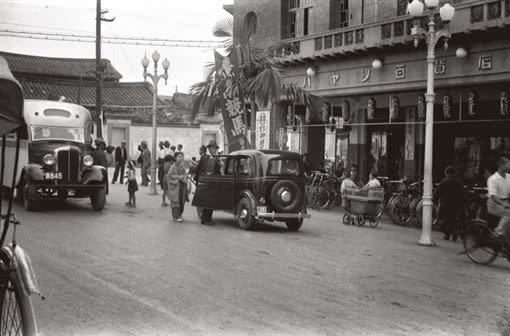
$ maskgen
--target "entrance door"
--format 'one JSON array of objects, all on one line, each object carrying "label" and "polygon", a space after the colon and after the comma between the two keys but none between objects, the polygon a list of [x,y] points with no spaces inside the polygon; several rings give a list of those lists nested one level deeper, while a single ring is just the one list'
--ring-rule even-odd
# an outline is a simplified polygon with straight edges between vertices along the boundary
[{"label": "entrance door", "polygon": [[403,127],[394,127],[394,128],[383,130],[377,130],[370,132],[370,153],[367,160],[367,164],[368,172],[374,171],[378,176],[386,176],[392,179],[397,179],[402,177],[404,158],[405,133]]},{"label": "entrance door", "polygon": [[110,145],[117,147],[118,147],[122,144],[121,143],[122,140],[127,141],[126,130],[126,128],[122,127],[112,127],[111,131],[112,131],[111,139],[111,143]]}]

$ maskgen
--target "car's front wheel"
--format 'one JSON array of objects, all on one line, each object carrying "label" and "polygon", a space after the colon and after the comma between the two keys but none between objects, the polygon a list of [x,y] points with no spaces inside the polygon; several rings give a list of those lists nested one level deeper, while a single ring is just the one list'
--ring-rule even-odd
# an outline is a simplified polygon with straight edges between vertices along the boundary
[{"label": "car's front wheel", "polygon": [[254,214],[254,210],[250,201],[244,196],[239,202],[237,208],[236,216],[238,223],[241,228],[245,230],[249,230],[253,226],[255,222]]},{"label": "car's front wheel", "polygon": [[101,211],[103,210],[106,203],[106,187],[104,187],[93,191],[90,195],[91,205],[93,210],[96,211]]},{"label": "car's front wheel", "polygon": [[295,219],[290,219],[286,221],[286,224],[289,231],[298,231],[301,227],[303,223],[303,218],[299,219],[293,218]]}]

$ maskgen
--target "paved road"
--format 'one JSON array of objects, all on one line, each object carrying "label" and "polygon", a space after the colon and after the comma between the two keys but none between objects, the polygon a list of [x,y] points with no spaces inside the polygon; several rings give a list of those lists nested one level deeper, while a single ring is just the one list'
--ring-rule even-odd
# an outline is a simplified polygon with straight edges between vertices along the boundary
[{"label": "paved road", "polygon": [[160,207],[160,197],[148,196],[146,187],[138,193],[138,209],[125,209],[125,186],[113,185],[106,211],[99,213],[91,212],[88,201],[69,201],[65,205],[49,204],[41,212],[27,213],[16,206],[16,212],[23,222],[17,239],[31,254],[46,301],[34,298],[40,331],[46,335],[416,335],[497,335],[498,325],[510,300],[509,282],[510,264],[503,259],[488,267],[476,266],[459,253],[462,245],[441,241],[437,234],[438,248],[417,247],[418,230],[382,224],[376,229],[339,225],[340,213],[312,212],[313,220],[306,222],[300,232],[288,233],[283,226],[265,226],[251,232],[241,231],[229,214],[215,214],[217,226],[200,226],[190,206],[186,211],[184,224],[169,222],[169,209]]}]

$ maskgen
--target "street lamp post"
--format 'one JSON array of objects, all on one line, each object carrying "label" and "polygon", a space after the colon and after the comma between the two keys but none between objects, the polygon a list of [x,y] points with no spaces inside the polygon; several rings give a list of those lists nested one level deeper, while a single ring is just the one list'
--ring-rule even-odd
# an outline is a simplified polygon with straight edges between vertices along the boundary
[{"label": "street lamp post", "polygon": [[145,82],[149,77],[153,83],[153,94],[152,117],[152,144],[151,165],[151,169],[150,171],[151,175],[150,190],[149,195],[157,195],[156,184],[157,176],[156,178],[157,143],[157,101],[158,83],[160,79],[164,79],[167,85],[168,73],[168,69],[171,63],[165,58],[162,64],[164,70],[164,74],[158,75],[158,69],[157,64],[160,58],[160,54],[156,51],[152,54],[152,58],[154,63],[154,73],[152,74],[147,72],[147,68],[149,64],[149,60],[145,55],[141,62],[144,69],[143,74]]},{"label": "street lamp post", "polygon": [[436,30],[436,25],[434,11],[438,6],[440,0],[425,0],[425,3],[430,11],[429,16],[428,31],[419,26],[419,18],[423,15],[424,7],[423,3],[418,0],[413,0],[408,6],[408,12],[415,20],[414,26],[412,32],[415,39],[415,47],[417,47],[420,38],[425,39],[427,46],[427,79],[426,106],[425,139],[424,178],[422,224],[422,232],[419,244],[426,246],[435,246],[431,236],[433,216],[432,178],[433,172],[433,134],[434,112],[434,103],[435,99],[434,84],[435,46],[442,37],[445,41],[444,46],[446,50],[448,47],[448,40],[451,36],[449,30],[448,24],[453,18],[455,10],[452,6],[447,3],[440,8],[440,16],[445,25],[444,29]]}]

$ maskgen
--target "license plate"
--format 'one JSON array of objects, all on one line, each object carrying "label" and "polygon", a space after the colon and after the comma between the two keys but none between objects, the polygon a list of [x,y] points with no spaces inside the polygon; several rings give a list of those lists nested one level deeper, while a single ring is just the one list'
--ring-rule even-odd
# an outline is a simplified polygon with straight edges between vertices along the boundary
[{"label": "license plate", "polygon": [[267,213],[267,207],[265,206],[257,206],[257,212],[260,213]]},{"label": "license plate", "polygon": [[63,179],[63,174],[60,172],[46,172],[45,175],[45,179],[50,180],[59,180]]}]

